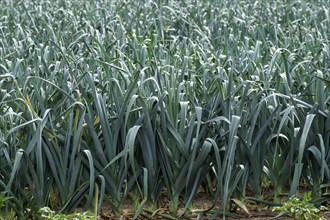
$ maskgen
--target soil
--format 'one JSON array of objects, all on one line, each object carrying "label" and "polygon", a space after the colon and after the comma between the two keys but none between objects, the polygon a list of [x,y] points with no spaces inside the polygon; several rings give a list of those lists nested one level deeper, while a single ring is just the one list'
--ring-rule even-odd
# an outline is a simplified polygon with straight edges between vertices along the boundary
[{"label": "soil", "polygon": [[[201,210],[209,209],[212,205],[213,201],[213,197],[203,192],[198,192],[193,202],[192,213],[183,215],[183,207],[180,207],[178,211],[178,215],[176,218],[169,216],[169,202],[165,194],[160,196],[159,203],[160,208],[155,211],[148,211],[147,209],[143,209],[142,213],[138,217],[139,220],[146,219],[154,220],[167,219],[183,219],[181,220],[190,219],[210,219],[213,213],[217,212],[220,202],[217,203],[213,209],[206,214],[200,217]],[[269,220],[273,219],[278,220],[283,220],[294,219],[290,217],[280,213],[278,211],[274,212],[272,210],[273,207],[263,204],[258,204],[252,201],[248,201],[243,205],[238,201],[231,200],[230,211],[227,215],[225,219],[231,220],[238,219],[265,220]],[[128,220],[133,219],[134,213],[132,204],[129,200],[124,203],[123,208],[123,215],[119,218],[115,218],[111,211],[110,207],[106,205],[102,208],[101,213],[98,219],[103,220],[117,219]],[[328,211],[320,214],[330,220],[330,212]],[[212,219],[224,219],[221,213],[219,216]],[[328,203],[326,207],[330,207],[330,203]]]}]

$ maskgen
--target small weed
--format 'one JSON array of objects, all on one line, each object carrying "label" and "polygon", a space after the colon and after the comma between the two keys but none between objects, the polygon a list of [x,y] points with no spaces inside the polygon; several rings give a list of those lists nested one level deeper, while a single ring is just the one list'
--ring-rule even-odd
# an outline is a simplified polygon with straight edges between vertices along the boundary
[{"label": "small weed", "polygon": [[326,208],[322,206],[318,208],[311,202],[311,192],[306,192],[308,193],[305,193],[303,198],[302,200],[298,198],[295,196],[291,197],[288,201],[283,204],[282,206],[273,208],[273,211],[280,211],[298,220],[325,220],[327,219],[319,214],[320,210],[325,210]]},{"label": "small weed", "polygon": [[7,197],[2,194],[4,193],[0,193],[0,209],[4,207],[5,206],[5,202],[10,199],[11,199],[11,197]]},{"label": "small weed", "polygon": [[3,219],[4,216],[6,216],[6,212],[5,214],[3,207],[4,208],[6,204],[6,201],[11,199],[11,197],[8,197],[3,194],[5,193],[0,193],[0,219]]},{"label": "small weed", "polygon": [[96,217],[89,211],[82,213],[63,214],[57,214],[48,207],[43,207],[45,208],[42,208],[38,211],[43,219],[52,220],[65,220],[69,219],[74,220],[83,220],[92,219],[96,219]]}]

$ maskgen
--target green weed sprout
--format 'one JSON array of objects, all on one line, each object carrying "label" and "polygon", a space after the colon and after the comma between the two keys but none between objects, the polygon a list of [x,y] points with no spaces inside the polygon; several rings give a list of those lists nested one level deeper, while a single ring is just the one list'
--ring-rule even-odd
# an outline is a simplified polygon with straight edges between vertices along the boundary
[{"label": "green weed sprout", "polygon": [[326,218],[325,217],[320,215],[319,212],[322,210],[326,209],[326,208],[322,206],[318,208],[311,202],[311,192],[306,192],[308,193],[305,193],[303,198],[302,200],[296,197],[297,196],[292,196],[289,200],[282,205],[283,206],[273,208],[273,211],[280,211],[290,216],[294,219],[299,220],[326,220]]},{"label": "green weed sprout", "polygon": [[96,219],[96,217],[89,211],[81,213],[63,214],[57,214],[48,207],[43,207],[38,211],[41,216],[43,219],[52,220],[69,220],[67,219],[76,220],[81,220]]}]

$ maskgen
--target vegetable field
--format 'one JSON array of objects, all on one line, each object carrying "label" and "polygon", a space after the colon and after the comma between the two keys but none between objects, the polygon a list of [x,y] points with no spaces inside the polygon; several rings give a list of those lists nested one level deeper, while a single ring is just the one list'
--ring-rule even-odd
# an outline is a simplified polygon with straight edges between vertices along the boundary
[{"label": "vegetable field", "polygon": [[[46,0],[36,1],[2,0],[0,10],[0,214],[6,219],[37,219],[39,208],[48,207],[58,213],[71,213],[77,210],[90,210],[98,216],[104,206],[110,208],[111,216],[119,218],[123,215],[123,205],[129,200],[133,218],[156,216],[169,219],[207,215],[215,218],[228,216],[235,206],[248,213],[248,203],[279,205],[290,197],[310,191],[313,204],[326,206],[330,199],[330,31],[330,2],[326,0],[293,0],[273,1],[235,0],[187,1],[161,0],[112,1],[100,0]],[[204,210],[195,210],[196,195],[201,192],[207,193],[210,202]],[[169,205],[165,209],[160,202],[165,197]]]}]

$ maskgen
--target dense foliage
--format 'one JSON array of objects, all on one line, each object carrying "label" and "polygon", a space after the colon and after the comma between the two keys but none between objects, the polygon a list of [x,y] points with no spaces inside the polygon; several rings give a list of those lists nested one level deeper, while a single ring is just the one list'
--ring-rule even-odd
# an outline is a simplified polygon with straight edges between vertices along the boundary
[{"label": "dense foliage", "polygon": [[318,201],[327,200],[323,195],[330,179],[330,112],[330,54],[329,43],[330,29],[329,0],[290,0],[282,1],[226,0],[201,1],[143,0],[131,1],[79,0],[29,1],[7,0],[1,1],[0,16],[0,190],[7,198],[4,211],[21,217],[31,215],[44,205],[63,212],[73,212],[79,205],[88,210],[93,206],[100,208],[103,202],[110,204],[115,215],[121,215],[123,201],[130,198],[135,206],[137,216],[144,206],[155,210],[161,193],[165,190],[171,203],[171,214],[175,216],[180,202],[184,204],[186,212],[190,210],[193,198],[200,186],[213,193],[216,201],[221,201],[221,209],[225,209],[230,198],[245,198],[247,191],[252,192],[256,199],[263,200],[263,186],[272,187],[275,203],[285,188],[290,188],[289,195],[297,194],[300,184],[313,191],[313,198]]}]

